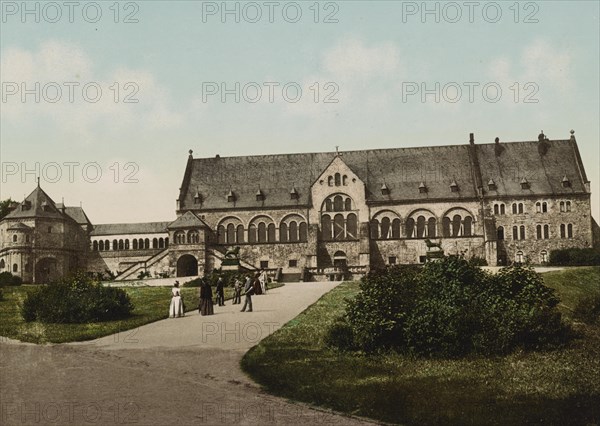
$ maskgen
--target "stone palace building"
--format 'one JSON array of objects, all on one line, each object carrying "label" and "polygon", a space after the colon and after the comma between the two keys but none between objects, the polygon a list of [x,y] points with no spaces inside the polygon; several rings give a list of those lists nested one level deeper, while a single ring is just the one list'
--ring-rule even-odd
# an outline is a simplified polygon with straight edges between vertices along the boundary
[{"label": "stone palace building", "polygon": [[429,241],[440,244],[445,253],[484,258],[490,266],[518,262],[547,263],[551,249],[593,246],[595,230],[590,205],[591,190],[573,131],[569,140],[549,140],[542,132],[536,141],[476,144],[472,134],[467,144],[429,147],[233,157],[194,158],[190,150],[177,202],[176,220],[170,222],[92,225],[82,209],[55,203],[39,186],[0,222],[0,271],[10,271],[28,282],[44,282],[78,269],[93,272],[113,271],[118,280],[134,279],[143,271],[155,276],[196,276],[220,268],[226,249],[239,246],[240,265],[248,269],[265,269],[299,279],[323,280],[339,273],[351,278],[387,265],[426,262]]}]

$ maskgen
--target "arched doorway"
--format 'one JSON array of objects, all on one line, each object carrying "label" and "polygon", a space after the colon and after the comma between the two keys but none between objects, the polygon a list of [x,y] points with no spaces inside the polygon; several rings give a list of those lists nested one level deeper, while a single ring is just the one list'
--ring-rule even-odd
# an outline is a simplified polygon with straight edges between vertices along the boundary
[{"label": "arched doorway", "polygon": [[57,263],[56,259],[47,257],[41,259],[37,261],[36,265],[35,274],[35,282],[38,284],[46,284],[54,281],[59,278]]},{"label": "arched doorway", "polygon": [[347,268],[347,258],[345,252],[341,251],[336,251],[333,258],[334,267],[344,270]]},{"label": "arched doorway", "polygon": [[198,276],[198,262],[196,258],[191,255],[187,254],[180,257],[177,262],[177,277]]}]

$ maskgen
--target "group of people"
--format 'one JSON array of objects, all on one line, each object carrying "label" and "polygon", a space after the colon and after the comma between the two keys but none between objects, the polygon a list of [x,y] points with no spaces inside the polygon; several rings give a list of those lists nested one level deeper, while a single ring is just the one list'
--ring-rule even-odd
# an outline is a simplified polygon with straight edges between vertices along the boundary
[{"label": "group of people", "polygon": [[[234,282],[234,291],[233,304],[241,304],[241,297],[243,292],[245,297],[244,304],[240,312],[253,312],[252,296],[255,295],[267,294],[268,286],[268,277],[266,271],[263,270],[254,274],[249,274],[245,276],[245,281],[243,284],[237,277]],[[212,289],[207,280],[203,279],[200,286],[199,301],[199,313],[204,316],[214,314],[213,295]],[[173,318],[185,316],[185,308],[181,294],[178,281],[176,281],[172,290],[172,296],[169,313],[169,317]],[[223,278],[219,276],[215,288],[216,298],[215,303],[219,306],[225,306],[224,288],[225,284]]]}]

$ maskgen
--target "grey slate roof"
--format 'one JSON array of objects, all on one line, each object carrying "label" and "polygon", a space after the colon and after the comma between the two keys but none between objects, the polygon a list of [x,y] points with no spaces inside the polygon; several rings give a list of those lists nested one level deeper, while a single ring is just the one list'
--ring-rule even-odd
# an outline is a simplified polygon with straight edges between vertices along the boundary
[{"label": "grey slate roof", "polygon": [[170,229],[185,228],[194,227],[194,228],[207,226],[206,223],[199,218],[192,212],[189,211],[184,214],[168,225],[169,230]]},{"label": "grey slate roof", "polygon": [[[5,219],[24,218],[52,218],[63,219],[64,217],[51,198],[38,185],[16,208],[3,218]],[[27,205],[30,207],[23,210],[23,205]]]},{"label": "grey slate roof", "polygon": [[170,222],[150,222],[148,223],[132,223],[110,224],[101,224],[95,225],[93,231],[91,232],[91,236],[113,235],[138,234],[167,233],[167,227]]},{"label": "grey slate roof", "polygon": [[[539,150],[539,142],[514,142],[495,144],[471,144],[429,147],[350,151],[341,153],[341,158],[365,184],[368,202],[383,202],[449,199],[472,199],[477,197],[477,188],[481,186],[488,195],[519,195],[585,193],[585,175],[574,137],[569,140],[545,141],[545,150]],[[331,162],[335,152],[233,157],[189,158],[180,192],[180,210],[191,210],[243,208],[262,208],[310,205],[310,187]],[[491,178],[497,184],[497,192],[488,191],[487,183]],[[523,177],[527,178],[531,188],[523,190],[519,182]],[[562,179],[566,175],[572,183],[571,188],[563,188]],[[289,196],[293,187],[299,192],[297,200]],[[455,180],[460,190],[452,193],[450,186]],[[260,189],[264,195],[264,200],[257,200],[256,193]],[[227,196],[230,191],[235,195],[235,202],[229,202]],[[197,192],[201,195],[201,203],[193,202]],[[419,187],[422,182],[428,190],[420,194]],[[381,189],[384,183],[389,189],[389,194]]]}]

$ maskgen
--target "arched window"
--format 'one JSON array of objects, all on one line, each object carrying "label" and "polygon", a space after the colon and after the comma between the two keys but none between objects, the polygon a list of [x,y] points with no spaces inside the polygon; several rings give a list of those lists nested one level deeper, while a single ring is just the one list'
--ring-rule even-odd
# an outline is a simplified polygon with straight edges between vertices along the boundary
[{"label": "arched window", "polygon": [[347,175],[343,175],[342,182],[343,185],[346,186],[347,186],[347,182],[348,178]]},{"label": "arched window", "polygon": [[566,212],[570,212],[571,210],[571,203],[572,202],[568,201],[566,203]]},{"label": "arched window", "polygon": [[520,227],[520,239],[523,240],[526,238],[525,235],[525,227],[526,226],[522,225]]},{"label": "arched window", "polygon": [[468,216],[464,218],[463,225],[463,235],[467,237],[472,236],[472,228],[473,220],[471,216]]},{"label": "arched window", "polygon": [[298,231],[297,224],[294,220],[289,223],[289,241],[292,242],[297,242],[298,240]]},{"label": "arched window", "polygon": [[109,251],[110,249],[110,244],[109,240],[105,240],[104,245],[104,250]]},{"label": "arched window", "polygon": [[549,237],[549,225],[544,225],[543,230],[544,235],[544,239],[548,239]]},{"label": "arched window", "polygon": [[401,224],[400,219],[396,218],[392,221],[392,238],[395,239],[399,239],[400,237],[400,228]]},{"label": "arched window", "polygon": [[93,251],[98,251],[98,241],[93,241],[92,245],[93,249]]},{"label": "arched window", "polygon": [[381,221],[381,239],[389,239],[391,236],[391,228],[390,219],[387,217],[383,217]]},{"label": "arched window", "polygon": [[565,224],[561,224],[560,227],[560,234],[561,238],[566,238],[566,228]]},{"label": "arched window", "polygon": [[[140,238],[139,240],[138,238],[138,247],[139,249],[143,249],[147,247],[144,246],[144,240]],[[184,233],[184,237],[181,243],[182,244],[186,243],[185,242],[185,235]]]},{"label": "arched window", "polygon": [[518,210],[517,209],[517,205],[518,204],[514,203],[512,205],[512,212],[513,214],[517,214]]},{"label": "arched window", "polygon": [[503,241],[505,237],[504,234],[504,228],[503,226],[499,226],[497,229],[497,239],[501,241],[502,239]]},{"label": "arched window", "polygon": [[450,237],[451,235],[451,229],[450,231],[451,225],[451,221],[449,217],[444,217],[442,220],[442,233],[443,237]]},{"label": "arched window", "polygon": [[413,218],[408,218],[405,225],[406,231],[406,237],[409,238],[414,238],[415,236],[415,222]]},{"label": "arched window", "polygon": [[128,239],[126,239],[124,243],[125,243],[125,250],[129,250],[130,248],[130,240]]},{"label": "arched window", "polygon": [[333,205],[334,211],[338,212],[344,210],[344,203],[343,198],[339,195],[338,195],[334,197],[333,201]]},{"label": "arched window", "polygon": [[251,243],[256,243],[257,241],[257,232],[256,225],[252,224],[248,226],[248,242]]},{"label": "arched window", "polygon": [[332,200],[328,198],[325,202],[325,211],[329,211],[327,212],[333,211],[333,204]]},{"label": "arched window", "polygon": [[261,243],[266,243],[267,241],[267,236],[266,225],[264,222],[260,222],[258,225],[258,242]]},{"label": "arched window", "polygon": [[236,228],[234,224],[230,222],[227,226],[226,231],[226,243],[229,244],[233,244],[236,242],[235,238],[236,232]]},{"label": "arched window", "polygon": [[[98,244],[98,247],[99,251],[104,251],[104,241],[102,240],[100,240]],[[134,241],[135,243],[135,240]]]},{"label": "arched window", "polygon": [[329,186],[333,186],[333,176],[329,176],[328,179],[328,184]]},{"label": "arched window", "polygon": [[13,270],[12,268],[13,273],[18,272],[18,266],[15,262],[15,264],[13,264]]},{"label": "arched window", "polygon": [[524,255],[522,251],[517,251],[516,256],[516,262],[519,263],[523,263],[524,259]]},{"label": "arched window", "polygon": [[169,243],[169,239],[167,236],[165,239],[165,248],[168,248]]},{"label": "arched window", "polygon": [[279,237],[279,241],[282,242],[288,242],[288,227],[286,223],[281,223],[280,225],[279,232],[280,236]]},{"label": "arched window", "polygon": [[513,240],[517,240],[519,239],[518,228],[517,226],[513,226]]},{"label": "arched window", "polygon": [[187,236],[187,240],[188,244],[195,244],[199,243],[199,232],[195,230],[192,230],[188,232]]},{"label": "arched window", "polygon": [[424,238],[425,236],[426,222],[425,217],[421,215],[422,216],[418,216],[417,221],[417,238]]},{"label": "arched window", "polygon": [[345,206],[344,206],[346,211],[351,211],[352,209],[352,200],[349,198],[348,197],[345,201]]},{"label": "arched window", "polygon": [[329,215],[323,215],[322,218],[321,223],[321,227],[322,239],[325,241],[330,241],[332,238],[332,224],[331,219]]},{"label": "arched window", "polygon": [[138,243],[137,239],[133,239],[132,246],[133,244],[133,250],[137,250],[138,248]]},{"label": "arched window", "polygon": [[[177,244],[185,244],[185,237],[186,239],[185,232],[183,231],[177,231],[174,236],[175,242]],[[138,248],[141,249],[143,249],[143,244],[138,244]],[[221,243],[221,240],[219,240],[219,243]],[[219,237],[221,236],[220,234]]]},{"label": "arched window", "polygon": [[500,214],[503,215],[505,214],[505,206],[506,205],[502,204],[500,206]]},{"label": "arched window", "polygon": [[541,204],[540,202],[536,202],[536,211],[537,213],[541,213],[542,211]]},{"label": "arched window", "polygon": [[370,223],[370,235],[372,239],[378,239],[380,238],[379,233],[379,221],[376,219],[372,219]]},{"label": "arched window", "polygon": [[457,237],[461,235],[461,226],[462,220],[461,216],[457,214],[453,216],[452,221],[452,235],[453,237]]},{"label": "arched window", "polygon": [[341,214],[336,214],[334,218],[333,225],[334,237],[332,237],[336,240],[341,240],[345,239],[345,231],[344,216]]},{"label": "arched window", "polygon": [[543,202],[542,205],[542,213],[546,213],[548,211],[548,207],[547,202]]},{"label": "arched window", "polygon": [[243,243],[245,242],[244,233],[244,226],[240,224],[239,224],[236,229],[236,242],[239,243]]},{"label": "arched window", "polygon": [[164,248],[164,240],[163,238],[159,238],[159,248]]},{"label": "arched window", "polygon": [[498,204],[494,204],[494,213],[495,215],[499,215],[499,206]]},{"label": "arched window", "polygon": [[542,239],[542,226],[538,224],[536,227],[536,238],[538,239]]},{"label": "arched window", "polygon": [[15,242],[16,244],[17,240],[17,236],[18,235],[14,234],[12,239],[14,243]]},{"label": "arched window", "polygon": [[299,226],[299,238],[301,242],[307,242],[308,239],[307,224],[306,222],[301,222]]},{"label": "arched window", "polygon": [[352,213],[347,216],[346,221],[346,235],[347,239],[357,239],[358,237],[358,223],[357,216],[353,213]]},{"label": "arched window", "polygon": [[119,250],[118,249],[118,242],[115,238],[115,240],[113,240],[112,247],[113,251]]},{"label": "arched window", "polygon": [[0,269],[4,269],[5,267],[5,261],[4,259],[0,259]]},{"label": "arched window", "polygon": [[267,238],[270,243],[276,242],[276,227],[274,223],[270,223],[267,228]]},{"label": "arched window", "polygon": [[341,184],[341,175],[339,173],[335,173],[335,186],[340,186]]},{"label": "arched window", "polygon": [[573,226],[572,224],[568,224],[567,228],[567,232],[568,238],[573,238]]},{"label": "arched window", "polygon": [[158,238],[153,238],[152,243],[152,247],[153,249],[157,249],[158,247]]},{"label": "arched window", "polygon": [[547,263],[548,261],[548,254],[546,250],[542,250],[541,253],[541,263]]},{"label": "arched window", "polygon": [[560,212],[565,212],[565,202],[563,201],[562,200],[559,204],[560,208]]},{"label": "arched window", "polygon": [[[218,244],[225,244],[226,242],[226,230],[224,226],[223,225],[219,225],[217,228],[217,240]],[[179,243],[177,239],[176,238],[176,243]]]},{"label": "arched window", "polygon": [[518,210],[519,214],[523,214],[524,212],[524,207],[523,203],[519,203],[518,206]]}]

